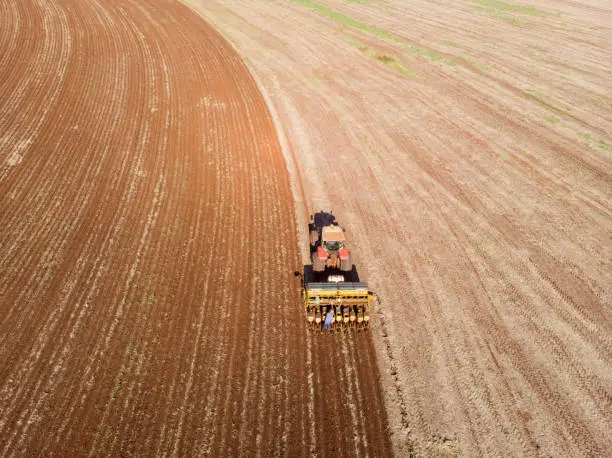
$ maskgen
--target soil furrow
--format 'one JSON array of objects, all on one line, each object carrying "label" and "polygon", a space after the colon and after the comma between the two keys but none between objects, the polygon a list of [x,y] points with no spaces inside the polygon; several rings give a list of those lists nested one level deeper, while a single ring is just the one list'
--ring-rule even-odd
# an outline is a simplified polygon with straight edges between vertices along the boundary
[{"label": "soil furrow", "polygon": [[387,455],[391,453],[374,360],[353,355],[362,336],[338,336],[338,346],[307,332],[292,271],[301,268],[299,234],[287,167],[268,107],[247,67],[229,44],[190,9],[176,2],[44,0],[0,7],[1,93],[5,101],[0,108],[0,267],[1,317],[0,322],[0,446],[4,454],[115,455],[301,455],[346,456],[356,454]]}]

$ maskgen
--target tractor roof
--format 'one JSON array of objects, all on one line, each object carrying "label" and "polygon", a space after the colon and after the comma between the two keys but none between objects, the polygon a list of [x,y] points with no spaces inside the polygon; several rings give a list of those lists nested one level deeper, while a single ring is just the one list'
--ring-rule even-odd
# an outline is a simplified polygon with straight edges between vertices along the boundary
[{"label": "tractor roof", "polygon": [[327,226],[322,228],[322,240],[325,242],[340,242],[345,241],[344,231],[341,227],[337,226]]}]

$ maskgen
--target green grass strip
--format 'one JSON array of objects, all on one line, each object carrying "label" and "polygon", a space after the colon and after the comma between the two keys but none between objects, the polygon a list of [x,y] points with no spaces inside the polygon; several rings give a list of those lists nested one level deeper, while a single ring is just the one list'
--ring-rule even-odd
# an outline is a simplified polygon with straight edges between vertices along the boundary
[{"label": "green grass strip", "polygon": [[541,10],[531,6],[526,6],[514,4],[499,0],[474,0],[479,4],[485,9],[489,11],[504,12],[510,12],[523,14],[528,15],[537,16],[541,16],[555,14],[547,11]]},{"label": "green grass strip", "polygon": [[402,39],[397,37],[385,30],[369,26],[359,21],[349,17],[341,13],[327,8],[311,0],[289,0],[289,1],[314,10],[320,14],[329,18],[336,22],[355,29],[360,30],[389,42],[400,46],[404,49],[416,55],[423,56],[428,58],[433,61],[437,61],[441,59],[439,55],[433,51],[420,48]]}]

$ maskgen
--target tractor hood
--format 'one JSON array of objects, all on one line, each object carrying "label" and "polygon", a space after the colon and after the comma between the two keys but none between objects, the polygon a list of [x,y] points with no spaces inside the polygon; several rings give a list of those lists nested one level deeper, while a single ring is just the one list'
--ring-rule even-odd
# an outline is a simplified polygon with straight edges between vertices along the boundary
[{"label": "tractor hood", "polygon": [[341,227],[337,226],[327,226],[322,228],[322,242],[345,242],[345,236],[344,231]]}]

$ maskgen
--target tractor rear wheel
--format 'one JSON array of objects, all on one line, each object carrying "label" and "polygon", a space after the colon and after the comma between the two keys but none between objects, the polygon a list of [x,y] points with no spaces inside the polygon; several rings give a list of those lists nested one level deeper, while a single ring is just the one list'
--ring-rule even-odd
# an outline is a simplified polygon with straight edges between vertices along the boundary
[{"label": "tractor rear wheel", "polygon": [[316,230],[311,230],[310,233],[310,244],[311,246],[315,246],[317,243],[319,238],[318,231]]},{"label": "tractor rear wheel", "polygon": [[325,269],[325,260],[320,260],[316,252],[312,254],[312,268],[314,272],[323,272]]},{"label": "tractor rear wheel", "polygon": [[348,258],[341,261],[341,265],[340,267],[342,271],[347,272],[352,270],[352,264],[351,260],[350,255],[347,257]]}]

